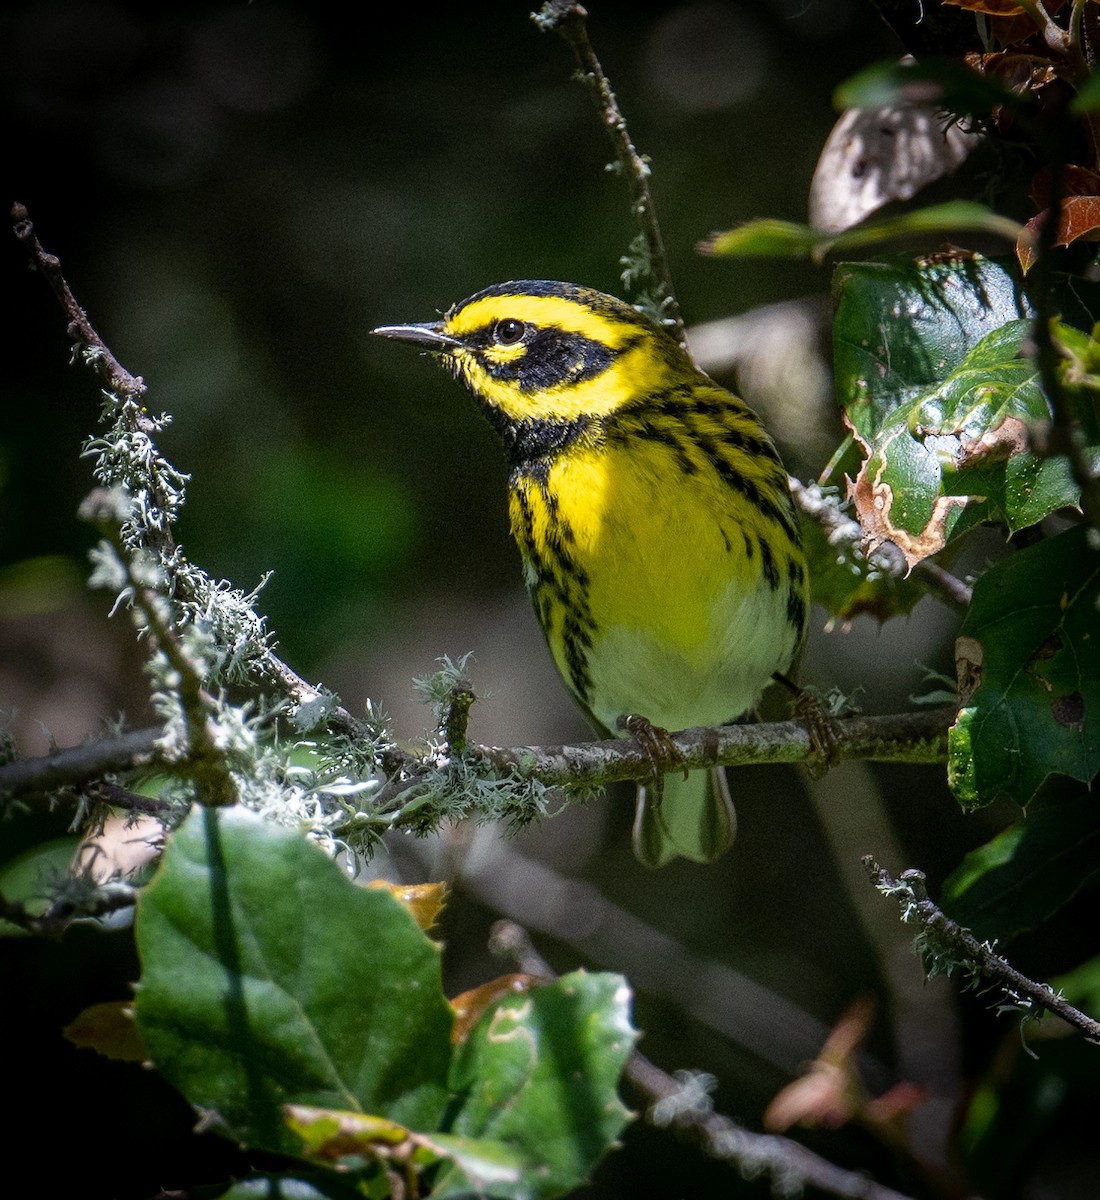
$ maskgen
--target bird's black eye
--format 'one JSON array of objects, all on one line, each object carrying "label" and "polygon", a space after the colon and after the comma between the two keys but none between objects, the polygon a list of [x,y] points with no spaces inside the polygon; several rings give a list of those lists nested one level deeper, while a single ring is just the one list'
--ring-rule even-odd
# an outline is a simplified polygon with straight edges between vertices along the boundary
[{"label": "bird's black eye", "polygon": [[505,346],[515,345],[523,339],[527,328],[524,322],[513,318],[504,318],[496,323],[493,332],[494,339],[499,344]]}]

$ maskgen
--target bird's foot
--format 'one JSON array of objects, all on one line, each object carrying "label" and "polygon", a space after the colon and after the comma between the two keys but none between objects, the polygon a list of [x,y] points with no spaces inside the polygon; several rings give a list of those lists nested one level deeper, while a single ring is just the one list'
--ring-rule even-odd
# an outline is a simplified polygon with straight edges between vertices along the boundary
[{"label": "bird's foot", "polygon": [[803,690],[795,701],[794,710],[796,719],[807,729],[813,753],[807,764],[812,778],[822,778],[837,761],[839,744],[839,732],[833,717],[819,697]]},{"label": "bird's foot", "polygon": [[782,674],[776,673],[772,678],[789,690],[794,696],[794,717],[806,728],[810,739],[812,755],[806,764],[813,778],[822,778],[837,761],[840,738],[834,715],[818,695],[802,688]]},{"label": "bird's foot", "polygon": [[[617,722],[618,728],[625,730],[633,736],[649,760],[652,766],[654,780],[659,781],[668,772],[681,767],[682,757],[668,730],[655,725],[643,716],[636,714],[627,714],[620,717]],[[686,779],[688,773],[687,768],[682,768]]]}]

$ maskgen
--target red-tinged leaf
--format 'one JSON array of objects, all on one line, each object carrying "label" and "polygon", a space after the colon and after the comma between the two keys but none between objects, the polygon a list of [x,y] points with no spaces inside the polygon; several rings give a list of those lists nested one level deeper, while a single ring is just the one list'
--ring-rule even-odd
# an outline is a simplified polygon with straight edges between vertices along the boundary
[{"label": "red-tinged leaf", "polygon": [[1014,92],[1037,91],[1055,81],[1057,73],[1048,57],[1015,49],[998,51],[986,54],[971,54],[966,56],[966,61],[983,75],[995,77]]},{"label": "red-tinged leaf", "polygon": [[[1013,0],[943,0],[944,4],[989,16],[993,40],[1003,45],[1012,45],[1028,39],[1038,32],[1036,22],[1024,8]],[[1063,6],[1066,0],[1044,0],[1043,6],[1050,15],[1056,14]]]},{"label": "red-tinged leaf", "polygon": [[[1070,164],[1064,167],[1061,183],[1061,189],[1064,196],[1100,196],[1100,172],[1080,165]],[[1049,207],[1051,198],[1049,168],[1043,167],[1033,175],[1031,197],[1037,209],[1045,209]]]},{"label": "red-tinged leaf", "polygon": [[[1063,199],[1058,228],[1055,240],[1057,245],[1065,247],[1078,240],[1100,241],[1100,195],[1071,195]],[[1016,245],[1016,254],[1022,270],[1026,274],[1034,264],[1036,257],[1035,249],[1041,228],[1049,210],[1044,210],[1028,221],[1019,234]]]},{"label": "red-tinged leaf", "polygon": [[1024,275],[1028,273],[1037,259],[1037,246],[1039,233],[1046,215],[1045,210],[1029,220],[1021,230],[1017,240],[1015,249],[1017,260]]},{"label": "red-tinged leaf", "polygon": [[1002,17],[1012,17],[1025,15],[1025,10],[1014,0],[943,0],[944,4],[991,16]]},{"label": "red-tinged leaf", "polygon": [[1068,245],[1076,240],[1100,241],[1100,196],[1096,195],[1069,196],[1063,201],[1057,239],[1059,245]]}]

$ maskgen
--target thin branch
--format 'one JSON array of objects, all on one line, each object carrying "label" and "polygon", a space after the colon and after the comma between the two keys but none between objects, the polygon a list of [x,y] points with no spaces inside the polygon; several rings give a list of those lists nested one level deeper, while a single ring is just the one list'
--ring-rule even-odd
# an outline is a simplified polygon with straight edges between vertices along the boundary
[{"label": "thin branch", "polygon": [[[135,406],[136,432],[149,433],[142,424],[141,404],[148,390],[142,378],[133,375],[120,364],[91,324],[64,277],[58,258],[47,252],[38,239],[26,208],[18,202],[11,208],[14,234],[28,251],[32,262],[47,280],[58,298],[68,321],[68,332],[74,343],[74,356],[95,371],[109,395],[132,402]],[[370,740],[375,732],[371,726],[299,676],[268,647],[264,646],[257,656],[256,666],[269,680],[277,685],[282,695],[297,706],[324,702],[326,708],[325,722],[330,730],[358,740]],[[147,526],[144,531],[148,545],[166,561],[180,561],[169,528],[165,525]],[[401,751],[393,746],[382,753],[383,766],[390,772],[400,771],[404,761]],[[182,572],[176,572],[175,583],[183,591],[187,591],[188,579]],[[159,494],[154,501],[164,513],[172,506]],[[199,600],[192,594],[187,599]]]},{"label": "thin branch", "polygon": [[[793,476],[788,479],[791,492],[799,511],[822,527],[831,546],[840,547],[851,557],[864,561],[873,569],[888,578],[902,579],[909,571],[904,556],[893,543],[884,542],[866,555],[863,549],[863,532],[859,523],[842,512],[837,498],[826,494],[817,483],[805,484]],[[967,584],[930,559],[924,559],[913,568],[912,573],[931,595],[955,610],[965,610],[971,602],[972,590]]]},{"label": "thin branch", "polygon": [[0,766],[0,796],[14,797],[36,792],[43,792],[100,778],[111,772],[151,767],[159,760],[161,751],[157,741],[165,735],[165,728],[158,726],[125,732],[54,752],[42,757],[18,759]]},{"label": "thin branch", "polygon": [[[734,1167],[746,1178],[770,1175],[776,1195],[791,1195],[811,1186],[844,1200],[909,1200],[906,1196],[869,1178],[865,1173],[842,1168],[787,1137],[754,1132],[712,1109],[707,1078],[691,1071],[669,1075],[635,1049],[627,1061],[623,1077],[645,1107],[646,1118],[653,1126],[670,1129],[701,1147],[710,1157]],[[510,958],[524,972],[539,978],[553,978],[553,971],[536,951],[525,929],[512,921],[497,921],[491,931],[490,948],[497,956]]]},{"label": "thin branch", "polygon": [[[586,23],[587,12],[581,5],[564,0],[549,0],[533,18],[540,30],[556,32],[568,43],[577,62],[580,78],[590,86],[603,124],[611,140],[619,168],[630,188],[631,210],[638,223],[645,248],[645,264],[656,298],[662,321],[683,348],[687,350],[686,333],[672,283],[668,261],[649,184],[650,167],[635,148],[613,91],[589,40]],[[628,281],[629,267],[623,281]]]},{"label": "thin branch", "polygon": [[[645,779],[652,771],[652,761],[646,749],[626,737],[568,745],[498,747],[468,743],[464,761],[484,768],[487,777],[536,779],[548,786],[570,785],[588,787],[622,780]],[[119,735],[33,759],[22,759],[0,766],[0,794],[12,797],[36,791],[84,783],[102,775],[164,764],[159,743],[166,731],[160,726]],[[837,738],[837,758],[931,765],[946,760],[947,734],[954,710],[938,708],[909,713],[838,718],[833,722]],[[685,768],[779,764],[814,760],[816,752],[807,728],[796,720],[688,730],[670,736]],[[415,787],[420,767],[435,769],[434,757],[406,753],[402,771],[409,776],[404,786]]]},{"label": "thin branch", "polygon": [[937,970],[947,971],[954,967],[995,979],[1015,1006],[1028,1014],[1036,1007],[1049,1011],[1086,1035],[1089,1040],[1100,1043],[1100,1023],[1069,1004],[1048,985],[1033,981],[1016,970],[1003,958],[995,953],[990,943],[981,942],[968,931],[951,919],[928,898],[924,874],[916,870],[906,870],[897,881],[869,855],[861,859],[873,884],[881,891],[900,902],[903,922],[917,924],[925,938],[925,947],[944,963]]},{"label": "thin branch", "polygon": [[[644,748],[632,739],[612,739],[574,745],[507,748],[472,745],[469,753],[502,774],[513,773],[525,778],[536,778],[547,785],[596,785],[630,779],[645,779],[652,771],[652,760]],[[684,769],[807,762],[816,760],[817,752],[808,729],[797,720],[688,730],[669,735]],[[837,759],[865,759],[879,762],[938,763],[946,760],[947,732],[953,718],[953,710],[942,708],[885,716],[859,716],[834,719]]]}]

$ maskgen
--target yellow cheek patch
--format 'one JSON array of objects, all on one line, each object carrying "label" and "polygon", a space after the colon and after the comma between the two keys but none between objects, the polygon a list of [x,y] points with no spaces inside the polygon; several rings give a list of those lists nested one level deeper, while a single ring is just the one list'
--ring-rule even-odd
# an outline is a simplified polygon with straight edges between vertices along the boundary
[{"label": "yellow cheek patch", "polygon": [[515,381],[494,379],[470,351],[456,351],[452,355],[457,372],[476,395],[514,421],[555,419],[572,420],[584,416],[604,416],[619,410],[635,394],[638,378],[645,378],[653,388],[663,385],[671,376],[666,362],[649,354],[647,343],[641,342],[621,356],[597,376],[580,382],[566,381],[556,387],[525,392],[516,387]]}]

